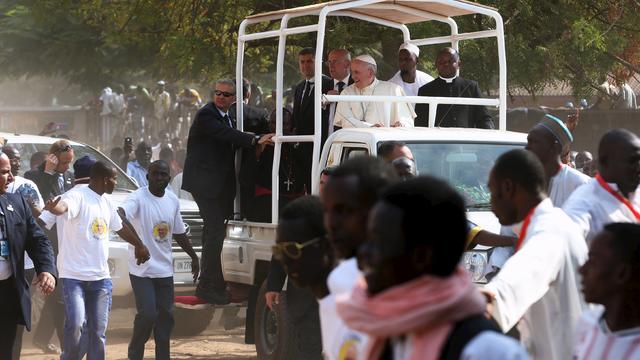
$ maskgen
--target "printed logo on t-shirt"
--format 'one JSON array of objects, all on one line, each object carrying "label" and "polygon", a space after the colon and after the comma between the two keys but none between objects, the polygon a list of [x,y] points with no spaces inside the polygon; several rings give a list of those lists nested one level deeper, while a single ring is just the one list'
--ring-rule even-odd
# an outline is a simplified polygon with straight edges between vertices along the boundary
[{"label": "printed logo on t-shirt", "polygon": [[354,360],[358,358],[358,346],[361,340],[357,336],[352,335],[345,339],[341,345],[339,349],[338,360]]},{"label": "printed logo on t-shirt", "polygon": [[168,223],[163,221],[154,226],[153,229],[153,238],[158,242],[165,242],[169,239],[170,231],[170,227]]},{"label": "printed logo on t-shirt", "polygon": [[100,240],[104,239],[106,234],[107,234],[107,225],[105,220],[101,218],[95,218],[91,224],[91,231],[92,237],[96,240]]},{"label": "printed logo on t-shirt", "polygon": [[39,200],[38,194],[34,187],[30,184],[29,183],[25,183],[18,187],[17,191],[15,192],[19,193],[29,201],[33,203],[38,204]]}]

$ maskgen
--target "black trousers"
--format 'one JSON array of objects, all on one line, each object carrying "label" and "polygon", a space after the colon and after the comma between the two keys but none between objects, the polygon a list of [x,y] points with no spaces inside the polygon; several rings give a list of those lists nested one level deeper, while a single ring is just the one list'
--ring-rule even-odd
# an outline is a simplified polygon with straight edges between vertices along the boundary
[{"label": "black trousers", "polygon": [[[20,359],[22,344],[22,339],[25,328],[25,325],[18,325],[15,338],[13,352],[13,357],[12,355],[13,360],[18,360]],[[26,279],[30,285],[35,275],[35,268],[27,269],[25,271]]]},{"label": "black trousers", "polygon": [[11,360],[13,351],[18,323],[21,319],[21,311],[14,277],[13,276],[5,280],[0,280],[0,360]]},{"label": "black trousers", "polygon": [[199,280],[200,280],[199,287],[205,289],[224,290],[226,286],[223,275],[221,265],[221,255],[224,239],[226,233],[225,220],[232,216],[233,208],[233,200],[236,193],[225,189],[231,189],[226,186],[219,198],[213,198],[205,197],[200,194],[193,194],[194,199],[199,208],[200,214],[203,219],[204,227],[202,237],[201,270]]}]

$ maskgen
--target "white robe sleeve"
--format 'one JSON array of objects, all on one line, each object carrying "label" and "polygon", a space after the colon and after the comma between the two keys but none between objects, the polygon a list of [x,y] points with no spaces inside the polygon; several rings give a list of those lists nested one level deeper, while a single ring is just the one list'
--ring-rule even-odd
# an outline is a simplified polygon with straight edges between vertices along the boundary
[{"label": "white robe sleeve", "polygon": [[[394,103],[392,107],[393,111],[391,125],[406,127],[414,127],[414,119],[416,116],[416,114],[411,103],[407,103],[397,102],[399,103]],[[407,96],[401,86],[395,85],[395,89],[393,89],[393,94],[396,96],[400,96],[402,97]]]},{"label": "white robe sleeve", "polygon": [[543,232],[539,230],[529,236],[525,243],[505,264],[503,268],[491,282],[484,289],[495,295],[493,311],[494,318],[505,332],[512,328],[526,312],[530,306],[543,297],[549,289],[550,285],[557,277],[562,263],[563,255],[566,251],[566,242],[559,239],[548,231]]},{"label": "white robe sleeve", "polygon": [[594,199],[585,195],[583,185],[575,191],[572,194],[564,203],[562,209],[573,221],[579,228],[583,237],[587,238],[591,228],[592,216],[590,210],[591,207],[590,202]]}]

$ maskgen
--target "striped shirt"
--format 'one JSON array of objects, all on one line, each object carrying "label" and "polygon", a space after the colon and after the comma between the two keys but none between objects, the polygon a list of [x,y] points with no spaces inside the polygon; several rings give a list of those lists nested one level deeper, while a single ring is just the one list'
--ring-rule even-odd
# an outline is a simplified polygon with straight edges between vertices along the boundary
[{"label": "striped shirt", "polygon": [[609,329],[603,317],[604,308],[600,307],[599,309],[585,312],[579,321],[576,327],[576,339],[574,349],[574,359],[581,360],[594,359],[608,359],[623,360],[640,359],[640,327],[637,327],[613,332]]}]

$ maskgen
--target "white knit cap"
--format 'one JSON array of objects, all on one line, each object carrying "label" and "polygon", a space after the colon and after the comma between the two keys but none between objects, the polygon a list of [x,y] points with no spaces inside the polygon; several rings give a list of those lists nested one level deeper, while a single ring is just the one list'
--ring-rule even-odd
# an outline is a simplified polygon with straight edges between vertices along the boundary
[{"label": "white knit cap", "polygon": [[372,56],[368,55],[364,54],[366,55],[361,55],[356,57],[354,60],[358,60],[372,65],[377,66],[377,64],[375,60]]},{"label": "white knit cap", "polygon": [[410,53],[414,54],[417,57],[419,57],[420,51],[419,47],[411,43],[410,43],[404,42],[406,43],[401,44],[398,51],[399,52],[402,50],[406,50]]}]

